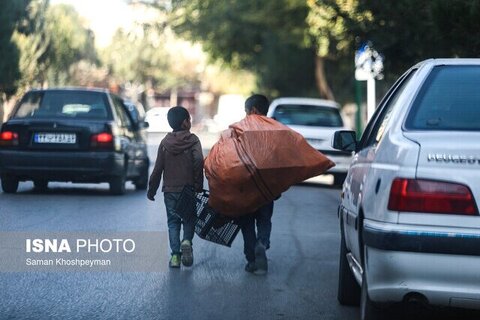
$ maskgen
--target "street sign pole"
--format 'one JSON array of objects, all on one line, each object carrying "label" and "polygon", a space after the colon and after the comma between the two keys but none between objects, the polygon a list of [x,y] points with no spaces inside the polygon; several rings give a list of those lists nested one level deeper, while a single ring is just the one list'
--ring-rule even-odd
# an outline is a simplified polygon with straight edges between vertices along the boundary
[{"label": "street sign pole", "polygon": [[363,131],[362,108],[362,94],[361,81],[357,80],[355,80],[355,91],[356,103],[357,107],[356,116],[355,120],[356,120],[355,124],[357,137],[360,137]]},{"label": "street sign pole", "polygon": [[375,80],[373,76],[369,76],[367,80],[367,120],[368,122],[371,118],[375,110],[376,105],[375,86]]},{"label": "street sign pole", "polygon": [[[363,45],[355,54],[355,64],[356,68],[355,73],[355,79],[358,81],[367,81],[367,122],[372,117],[375,110],[376,104],[375,79],[383,79],[383,57],[371,47],[371,43]],[[357,95],[357,110],[361,113],[361,108],[358,99],[358,92]],[[359,123],[357,119],[357,128],[360,128]],[[358,111],[357,116],[358,118]]]}]

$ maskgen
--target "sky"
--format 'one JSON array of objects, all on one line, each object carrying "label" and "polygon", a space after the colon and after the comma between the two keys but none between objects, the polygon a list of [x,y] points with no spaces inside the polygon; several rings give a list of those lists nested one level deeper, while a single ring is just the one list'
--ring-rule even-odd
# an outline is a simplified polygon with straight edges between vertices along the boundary
[{"label": "sky", "polygon": [[85,18],[90,28],[95,34],[96,45],[103,48],[109,44],[112,37],[116,30],[120,27],[126,28],[132,24],[134,19],[133,13],[124,0],[51,0],[50,2],[52,5],[61,3],[73,5],[81,16]]}]

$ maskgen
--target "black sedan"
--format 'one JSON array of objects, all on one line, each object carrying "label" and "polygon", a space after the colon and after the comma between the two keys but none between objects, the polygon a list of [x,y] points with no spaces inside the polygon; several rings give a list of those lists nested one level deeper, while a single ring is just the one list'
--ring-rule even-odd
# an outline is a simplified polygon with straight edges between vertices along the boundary
[{"label": "black sedan", "polygon": [[17,105],[9,120],[2,127],[0,133],[0,171],[2,190],[7,193],[16,193],[20,181],[32,180],[36,189],[46,189],[49,181],[62,181],[95,183],[108,182],[112,194],[123,194],[125,190],[125,182],[130,179],[138,189],[147,189],[149,162],[143,130],[149,125],[131,115],[123,100],[105,89],[57,89],[35,90],[27,92]]}]

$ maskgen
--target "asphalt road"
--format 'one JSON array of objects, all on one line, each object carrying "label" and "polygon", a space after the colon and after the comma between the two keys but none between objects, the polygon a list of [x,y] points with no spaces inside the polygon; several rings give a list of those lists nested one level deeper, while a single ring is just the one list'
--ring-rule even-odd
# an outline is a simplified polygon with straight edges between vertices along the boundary
[{"label": "asphalt road", "polygon": [[[344,307],[337,304],[336,295],[339,237],[336,209],[339,201],[340,190],[327,185],[300,185],[290,188],[275,204],[271,248],[268,252],[269,272],[266,276],[256,276],[245,272],[241,234],[230,249],[206,242],[198,238],[194,239],[194,267],[154,272],[0,272],[0,319],[232,319],[359,319],[359,310],[355,307]],[[11,231],[71,232],[78,231],[166,231],[166,215],[161,194],[157,196],[157,202],[148,202],[144,192],[135,191],[131,184],[125,196],[109,196],[107,184],[76,185],[65,183],[51,183],[45,193],[34,192],[32,183],[22,183],[17,194],[11,195],[0,193],[0,232]],[[158,263],[166,263],[169,254],[165,250],[165,259]]]}]

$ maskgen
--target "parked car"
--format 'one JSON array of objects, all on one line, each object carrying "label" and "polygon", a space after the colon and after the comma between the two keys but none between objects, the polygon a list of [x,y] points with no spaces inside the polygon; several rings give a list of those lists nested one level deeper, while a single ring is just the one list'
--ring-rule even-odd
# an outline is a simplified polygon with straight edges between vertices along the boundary
[{"label": "parked car", "polygon": [[168,123],[167,114],[171,107],[154,107],[146,112],[145,120],[149,125],[148,132],[169,132],[173,130]]},{"label": "parked car", "polygon": [[220,96],[218,100],[217,111],[212,120],[207,121],[206,125],[209,132],[220,132],[227,129],[231,124],[239,121],[243,119],[246,115],[245,110],[245,97],[241,95],[237,94],[226,94]]},{"label": "parked car", "polygon": [[142,121],[134,121],[121,98],[102,89],[78,89],[59,89],[33,90],[26,93],[15,108],[9,120],[3,124],[0,134],[0,174],[3,191],[7,193],[16,193],[20,181],[33,180],[35,188],[46,189],[49,181],[94,182],[108,182],[112,194],[123,194],[125,190],[125,181],[132,180],[137,189],[147,189],[149,160],[145,141],[141,133],[145,126]]},{"label": "parked car", "polygon": [[352,152],[340,151],[336,150],[331,147],[331,141],[335,132],[340,129],[347,129],[340,114],[338,104],[333,101],[309,98],[299,98],[287,97],[273,100],[271,104],[267,115],[286,125],[304,136],[311,146],[321,152],[335,162],[336,166],[326,172],[334,176],[334,184],[341,185],[344,180],[352,158]]},{"label": "parked car", "polygon": [[138,102],[136,103],[133,102],[128,100],[124,100],[124,105],[126,106],[130,116],[131,116],[132,121],[136,122],[140,122],[145,120],[146,113],[144,108],[142,104]]},{"label": "parked car", "polygon": [[388,309],[380,309],[378,305],[406,301],[412,301],[439,306],[480,309],[480,218],[478,208],[480,197],[480,89],[480,59],[431,59],[417,64],[400,77],[380,103],[360,140],[356,141],[354,132],[338,131],[332,143],[339,150],[356,152],[344,185],[339,209],[341,240],[339,272],[338,299],[340,303],[348,305],[360,302],[362,319],[388,318]]}]

